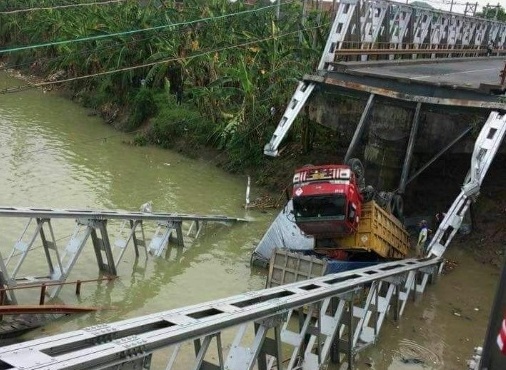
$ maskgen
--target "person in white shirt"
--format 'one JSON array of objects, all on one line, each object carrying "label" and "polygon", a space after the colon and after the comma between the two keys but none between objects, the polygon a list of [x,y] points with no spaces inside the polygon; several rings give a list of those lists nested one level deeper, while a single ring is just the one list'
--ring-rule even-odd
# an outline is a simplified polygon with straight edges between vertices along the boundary
[{"label": "person in white shirt", "polygon": [[418,258],[422,258],[424,253],[425,245],[425,244],[427,240],[429,231],[428,228],[427,221],[423,219],[420,223],[420,230],[416,247],[416,257]]}]

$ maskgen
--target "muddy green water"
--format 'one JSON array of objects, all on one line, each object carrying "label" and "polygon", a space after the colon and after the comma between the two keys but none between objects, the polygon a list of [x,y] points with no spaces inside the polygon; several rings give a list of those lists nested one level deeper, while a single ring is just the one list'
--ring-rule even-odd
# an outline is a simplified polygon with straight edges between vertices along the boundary
[{"label": "muddy green water", "polygon": [[[165,258],[151,258],[134,263],[133,253],[127,254],[119,267],[119,279],[111,283],[89,283],[83,287],[81,296],[77,299],[72,288],[65,288],[60,297],[61,303],[112,307],[98,312],[59,320],[22,338],[29,339],[198,303],[263,288],[266,271],[249,268],[250,254],[274,217],[276,212],[244,211],[246,176],[232,176],[201,160],[191,160],[173,152],[151,147],[135,147],[124,144],[133,137],[116,131],[96,117],[89,117],[86,110],[63,98],[34,89],[0,96],[0,206],[112,209],[137,210],[142,203],[152,200],[155,211],[206,214],[221,214],[248,218],[251,222],[230,227],[221,225],[209,227],[197,242],[177,255],[173,253]],[[460,268],[445,276],[420,299],[408,305],[400,323],[388,319],[383,328],[378,345],[358,354],[357,369],[395,370],[400,369],[463,369],[475,346],[482,343],[499,272],[478,264],[462,251],[450,249],[450,257],[460,262]],[[0,218],[0,250],[5,260],[24,227],[20,219]],[[87,246],[72,273],[71,279],[92,279],[99,276],[91,244]],[[24,83],[0,71],[0,90]],[[36,270],[45,266],[41,259],[32,259],[28,267]],[[23,294],[23,298],[36,304],[39,293]],[[261,194],[261,190],[253,187],[251,198]]]}]

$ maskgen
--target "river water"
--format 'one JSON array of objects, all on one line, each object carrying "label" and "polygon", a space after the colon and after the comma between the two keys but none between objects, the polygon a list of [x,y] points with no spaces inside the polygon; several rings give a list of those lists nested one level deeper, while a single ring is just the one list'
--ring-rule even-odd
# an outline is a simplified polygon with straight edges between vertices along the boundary
[{"label": "river water", "polygon": [[[137,211],[142,203],[152,200],[154,211],[206,214],[220,214],[247,218],[251,222],[233,226],[211,225],[198,240],[179,255],[168,258],[150,258],[135,265],[133,255],[127,255],[119,267],[119,278],[112,283],[99,282],[84,284],[80,298],[76,297],[72,288],[64,288],[60,296],[61,303],[112,307],[97,312],[59,320],[26,335],[22,339],[31,339],[102,323],[120,320],[260,289],[264,286],[266,271],[249,267],[250,254],[277,213],[244,209],[247,180],[245,176],[232,176],[201,160],[192,160],[173,152],[152,147],[135,147],[127,144],[134,137],[116,131],[96,117],[88,116],[87,110],[59,96],[33,89],[20,92],[0,95],[0,206],[63,208],[118,209]],[[383,370],[412,369],[463,369],[475,345],[481,345],[486,328],[499,272],[487,266],[480,265],[465,253],[455,248],[450,248],[449,257],[459,262],[459,267],[444,277],[422,297],[407,307],[401,322],[395,323],[389,318],[384,325],[378,345],[364,351],[357,356],[357,368]],[[0,218],[0,250],[5,260],[23,229],[23,220]],[[98,270],[91,245],[87,245],[69,280],[98,278]],[[0,71],[0,89],[22,85],[22,81]],[[45,266],[44,260],[30,260],[30,268],[37,269]],[[261,189],[252,188],[251,198],[260,195]],[[33,293],[33,304],[38,301],[38,293]]]}]

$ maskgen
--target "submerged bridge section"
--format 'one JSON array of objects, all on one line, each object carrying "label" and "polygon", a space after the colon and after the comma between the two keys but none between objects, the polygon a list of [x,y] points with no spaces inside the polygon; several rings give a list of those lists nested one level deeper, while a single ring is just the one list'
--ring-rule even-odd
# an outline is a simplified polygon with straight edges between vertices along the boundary
[{"label": "submerged bridge section", "polygon": [[[290,284],[228,298],[113,323],[99,325],[72,332],[0,348],[0,364],[2,369],[46,369],[117,369],[120,364],[122,369],[147,369],[156,363],[158,369],[226,369],[230,370],[261,369],[320,369],[331,357],[335,362],[347,361],[351,364],[354,355],[360,348],[375,342],[388,312],[396,319],[402,314],[409,299],[424,291],[427,284],[437,276],[443,261],[438,258],[425,261],[406,260]],[[156,352],[166,347],[172,348],[169,354]],[[232,329],[232,341],[229,340],[228,329]],[[288,347],[290,354],[288,360],[284,354]],[[224,348],[230,348],[227,354]]]},{"label": "submerged bridge section", "polygon": [[[147,369],[152,368],[210,370],[214,369],[245,370],[297,369],[314,370],[320,369],[330,360],[336,363],[347,363],[349,369],[353,368],[353,360],[356,353],[377,341],[385,318],[391,314],[396,321],[402,315],[408,302],[424,292],[430,282],[434,282],[442,271],[444,250],[461,224],[466,207],[477,197],[481,183],[506,133],[506,115],[501,116],[494,112],[490,116],[479,136],[474,149],[469,177],[464,182],[463,190],[446,216],[429,247],[429,256],[424,259],[407,259],[301,281],[314,274],[313,267],[322,261],[309,259],[304,267],[291,263],[290,254],[274,255],[271,265],[284,267],[272,273],[270,281],[271,288],[242,294],[232,297],[113,323],[102,324],[75,331],[0,348],[0,368],[16,370],[97,369]],[[292,284],[280,285],[288,281]]]},{"label": "submerged bridge section", "polygon": [[[151,213],[148,206],[140,212],[115,211],[109,210],[20,208],[12,207],[0,207],[0,217],[8,220],[13,228],[15,219],[24,220],[24,226],[9,255],[5,259],[0,253],[0,283],[5,294],[0,304],[18,304],[15,290],[24,287],[35,287],[44,284],[52,288],[47,290],[52,299],[57,296],[90,238],[93,246],[99,271],[112,276],[116,276],[118,266],[128,248],[134,248],[136,258],[143,254],[146,259],[149,253],[155,256],[161,256],[166,247],[173,243],[181,249],[197,237],[208,222],[233,223],[247,221],[240,218],[170,213]],[[37,276],[31,267],[29,276],[24,273],[23,266],[28,264],[29,256],[39,252],[39,258],[45,259],[47,270]],[[65,247],[59,248],[58,242],[66,239]],[[38,249],[39,243],[43,250],[43,257]],[[111,242],[110,235],[115,236]]]}]

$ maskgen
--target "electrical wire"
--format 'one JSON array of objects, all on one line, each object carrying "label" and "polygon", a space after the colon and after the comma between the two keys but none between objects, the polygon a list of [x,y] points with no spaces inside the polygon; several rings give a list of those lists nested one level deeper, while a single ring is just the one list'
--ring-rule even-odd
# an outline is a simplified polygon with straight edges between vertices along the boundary
[{"label": "electrical wire", "polygon": [[38,7],[12,10],[8,11],[0,11],[0,15],[9,15],[21,13],[25,13],[34,11],[49,10],[54,10],[61,9],[96,5],[94,6],[107,5],[115,5],[124,2],[128,0],[106,0],[108,1],[97,2],[83,3],[75,4],[61,5],[57,5],[49,7]]},{"label": "electrical wire", "polygon": [[[145,41],[152,38],[148,36],[148,37],[136,39],[132,39],[131,41],[126,41],[122,42],[116,41],[115,44],[100,47],[100,51],[114,50],[124,46]],[[13,69],[19,69],[33,64],[33,61],[28,61],[30,62],[15,64],[9,64],[5,63],[3,66],[0,62],[0,71],[4,70]],[[88,55],[92,52],[96,52],[96,49],[90,48],[83,48],[78,51],[74,51],[72,55]],[[61,55],[51,58],[45,58],[44,61],[47,62],[54,62],[60,59],[67,57],[69,55]]]},{"label": "electrical wire", "polygon": [[[186,57],[177,57],[165,59],[156,62],[144,63],[139,65],[127,67],[86,75],[61,80],[53,81],[49,81],[23,85],[0,90],[0,94],[10,93],[27,90],[26,89],[41,87],[80,80],[108,75],[120,72],[124,72],[142,68],[150,67],[161,64],[183,60],[187,61],[193,59],[206,55],[231,49],[249,46],[261,42],[284,37],[299,33],[301,31],[299,30],[289,32],[247,42],[240,44],[231,45],[206,51]],[[303,28],[306,30],[321,28],[328,25],[330,23],[326,23],[318,26]]]},{"label": "electrical wire", "polygon": [[[212,17],[203,18],[186,22],[183,22],[166,25],[156,26],[143,29],[138,29],[108,34],[84,37],[71,40],[64,40],[32,45],[22,46],[5,49],[0,49],[0,55],[3,54],[15,52],[32,49],[35,49],[52,46],[63,45],[77,42],[90,41],[120,36],[131,35],[146,32],[165,29],[171,27],[176,28],[178,27],[224,19],[231,17],[243,15],[270,9],[278,6],[276,4],[258,8],[234,13],[230,13]],[[296,0],[293,0],[280,4],[285,6]]]},{"label": "electrical wire", "polygon": [[[117,41],[114,45],[112,45],[101,47],[101,51],[108,50],[113,50],[118,47],[135,43],[137,43],[151,39],[148,35],[147,37],[138,39],[134,39],[130,41],[126,41],[122,42]],[[15,69],[25,67],[34,63],[30,61],[31,62],[22,63],[14,65],[10,64],[9,65],[5,64],[3,66],[0,62],[0,70]],[[88,55],[92,51],[96,51],[96,49],[85,48],[73,53],[76,55]],[[47,62],[53,62],[66,57],[61,55],[51,58],[44,59]],[[125,1],[127,0],[120,0]]]},{"label": "electrical wire", "polygon": [[[113,50],[120,46],[129,45],[135,43],[137,43],[151,39],[149,35],[148,37],[132,40],[131,41],[117,42],[113,45],[101,47],[101,51],[108,50]],[[26,67],[34,62],[30,61],[29,62],[12,65],[12,64],[0,64],[0,70],[17,69]],[[83,48],[73,54],[75,55],[88,55],[92,51],[96,51],[96,49],[88,48]],[[65,56],[61,55],[51,58],[45,59],[45,62],[52,62],[56,61],[65,57]],[[25,89],[31,87],[23,87],[20,91],[27,90]],[[17,92],[17,88],[13,88],[13,92]]]}]

